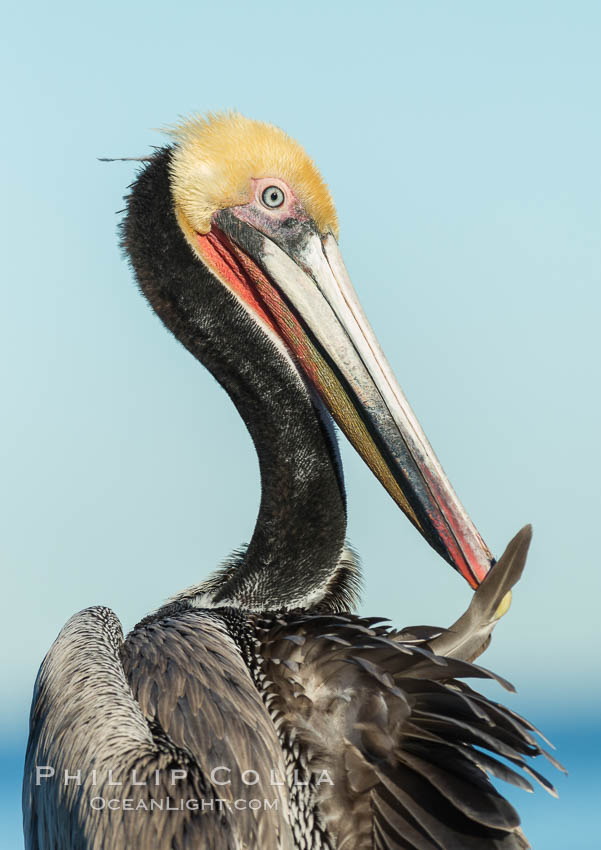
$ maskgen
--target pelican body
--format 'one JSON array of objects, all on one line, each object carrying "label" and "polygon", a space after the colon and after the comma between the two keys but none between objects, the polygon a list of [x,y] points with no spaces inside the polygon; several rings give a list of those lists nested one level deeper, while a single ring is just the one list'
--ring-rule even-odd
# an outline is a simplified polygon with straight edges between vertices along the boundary
[{"label": "pelican body", "polygon": [[[258,454],[261,477],[261,505],[251,542],[212,577],[180,593],[139,623],[124,641],[118,617],[108,608],[92,607],[69,619],[43,661],[34,690],[24,783],[24,825],[27,850],[80,850],[224,848],[363,850],[527,847],[516,812],[489,781],[489,774],[529,789],[524,773],[553,789],[527,762],[544,752],[530,723],[469,687],[465,678],[494,678],[509,689],[509,683],[473,662],[484,649],[523,569],[531,533],[528,527],[516,536],[497,565],[455,494],[401,390],[362,311],[338,249],[336,213],[326,185],[303,149],[278,128],[230,114],[191,119],[175,129],[173,143],[149,158],[131,188],[121,237],[142,293],[170,331],[220,381],[244,419]],[[476,589],[469,608],[448,630],[417,626],[397,631],[379,619],[355,615],[360,574],[356,557],[346,546],[346,496],[333,419],[425,540]]]}]

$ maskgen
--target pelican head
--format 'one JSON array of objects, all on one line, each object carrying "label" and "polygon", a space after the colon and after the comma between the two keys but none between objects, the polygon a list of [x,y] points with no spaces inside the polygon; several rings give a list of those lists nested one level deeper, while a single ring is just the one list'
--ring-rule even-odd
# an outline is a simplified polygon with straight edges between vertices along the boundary
[{"label": "pelican head", "polygon": [[475,588],[491,569],[491,554],[459,501],[403,393],[362,310],[339,251],[337,214],[326,184],[304,148],[277,127],[230,113],[191,118],[174,128],[169,163],[171,203],[179,228],[197,261],[230,292],[253,323],[254,331],[267,336],[289,359],[300,378],[325,407],[386,490],[430,545]]}]

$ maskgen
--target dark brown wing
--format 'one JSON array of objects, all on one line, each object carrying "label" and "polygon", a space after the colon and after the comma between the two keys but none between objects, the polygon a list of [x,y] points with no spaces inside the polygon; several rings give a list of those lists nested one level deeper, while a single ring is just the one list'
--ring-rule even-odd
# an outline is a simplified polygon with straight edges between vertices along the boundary
[{"label": "dark brown wing", "polygon": [[529,782],[499,757],[534,775],[523,759],[544,753],[531,734],[533,727],[516,715],[475,692],[459,680],[465,677],[494,678],[510,689],[510,685],[481,667],[453,658],[442,658],[432,653],[425,642],[406,643],[387,628],[352,615],[313,616],[300,614],[260,620],[264,669],[271,696],[270,705],[275,720],[296,739],[302,742],[313,775],[327,769],[334,784],[321,784],[315,793],[316,809],[337,838],[337,850],[368,848],[415,848],[419,850],[471,850],[489,848],[512,850],[529,846],[519,828],[519,816],[489,781],[487,773],[530,790]]}]

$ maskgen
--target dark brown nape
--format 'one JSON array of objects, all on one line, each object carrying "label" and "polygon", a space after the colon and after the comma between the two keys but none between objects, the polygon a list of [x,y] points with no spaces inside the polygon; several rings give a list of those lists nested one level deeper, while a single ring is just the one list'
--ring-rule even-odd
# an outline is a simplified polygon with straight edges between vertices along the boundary
[{"label": "dark brown nape", "polygon": [[255,530],[239,569],[219,594],[219,601],[232,600],[250,607],[275,608],[297,603],[326,584],[336,567],[344,542],[346,527],[346,507],[341,467],[329,414],[314,400],[293,364],[222,282],[213,276],[189,247],[175,218],[169,180],[170,147],[162,149],[139,174],[128,195],[126,216],[121,226],[122,243],[134,270],[140,289],[166,326],[189,351],[208,368],[230,396],[246,424],[258,454],[261,479],[261,503]]}]

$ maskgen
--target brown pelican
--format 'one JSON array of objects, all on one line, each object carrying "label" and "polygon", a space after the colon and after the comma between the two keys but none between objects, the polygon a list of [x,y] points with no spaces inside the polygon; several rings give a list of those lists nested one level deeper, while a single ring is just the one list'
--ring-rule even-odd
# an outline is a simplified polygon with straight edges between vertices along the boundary
[{"label": "brown pelican", "polygon": [[[472,662],[484,649],[524,565],[530,534],[528,527],[516,536],[492,571],[490,553],[456,497],[378,345],[357,300],[338,249],[336,213],[327,188],[304,150],[278,128],[231,114],[192,119],[174,130],[174,143],[151,156],[131,188],[122,237],[141,290],[168,328],[226,389],[248,427],[259,457],[262,493],[258,519],[250,544],[211,578],[179,594],[136,626],[124,641],[118,617],[108,608],[92,607],[69,619],[43,662],[35,685],[24,784],[24,820],[27,849],[136,848],[338,848],[420,848],[527,848],[516,812],[489,781],[488,774],[530,790],[524,772],[553,790],[525,759],[544,753],[529,722],[469,687],[465,678],[493,678],[509,689],[509,683]],[[420,533],[476,590],[467,612],[449,629],[414,627],[397,631],[378,619],[354,615],[359,573],[355,557],[345,548],[346,508],[342,471],[331,416]]]}]

